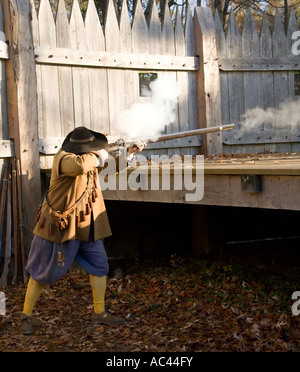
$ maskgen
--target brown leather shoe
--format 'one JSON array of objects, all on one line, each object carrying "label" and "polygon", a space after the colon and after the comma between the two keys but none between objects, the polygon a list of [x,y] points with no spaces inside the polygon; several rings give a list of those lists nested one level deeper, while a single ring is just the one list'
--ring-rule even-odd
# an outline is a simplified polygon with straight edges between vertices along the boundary
[{"label": "brown leather shoe", "polygon": [[32,321],[32,317],[28,316],[27,315],[23,313],[21,316],[21,321],[20,330],[23,334],[24,335],[28,335],[33,334],[35,330]]},{"label": "brown leather shoe", "polygon": [[92,317],[92,324],[97,324],[116,325],[121,325],[126,323],[126,320],[120,317],[115,316],[111,314],[107,311],[105,311],[99,314],[93,312]]}]

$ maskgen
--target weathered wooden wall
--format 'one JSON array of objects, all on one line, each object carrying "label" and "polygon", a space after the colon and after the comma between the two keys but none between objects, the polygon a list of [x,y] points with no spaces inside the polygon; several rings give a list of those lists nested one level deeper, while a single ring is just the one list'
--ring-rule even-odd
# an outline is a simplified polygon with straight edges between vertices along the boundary
[{"label": "weathered wooden wall", "polygon": [[[168,153],[195,154],[200,151],[212,154],[222,152],[235,153],[291,151],[299,151],[298,137],[300,128],[282,128],[281,124],[261,123],[254,128],[243,124],[243,115],[250,109],[259,107],[265,110],[271,107],[277,108],[288,99],[296,99],[294,85],[294,73],[299,70],[299,58],[291,55],[292,33],[299,29],[294,14],[291,14],[288,35],[286,35],[278,12],[272,32],[265,17],[261,25],[256,25],[249,10],[241,32],[237,26],[234,14],[231,14],[226,35],[223,30],[218,15],[213,16],[210,9],[198,7],[192,12],[188,9],[185,27],[182,26],[179,10],[173,23],[167,5],[161,22],[154,0],[147,20],[139,0],[131,20],[125,1],[119,19],[116,13],[113,0],[109,1],[103,30],[94,3],[90,1],[84,20],[77,0],[74,1],[71,13],[67,15],[64,0],[59,1],[58,9],[54,17],[48,0],[41,0],[38,12],[33,9],[32,21],[38,88],[39,134],[42,167],[51,167],[52,156],[57,150],[62,140],[70,130],[80,124],[109,134],[118,135],[114,130],[114,118],[133,104],[150,100],[139,95],[139,72],[156,72],[160,76],[167,75],[179,85],[180,91],[175,121],[167,129],[167,133],[231,123],[236,123],[236,130],[227,132],[209,134],[199,138],[152,145],[146,155]],[[193,59],[199,59],[198,68],[192,66]]]},{"label": "weathered wooden wall", "polygon": [[270,29],[266,15],[261,25],[256,25],[249,10],[244,23],[242,33],[238,29],[233,12],[230,16],[227,33],[223,32],[218,15],[215,16],[215,25],[218,37],[218,43],[220,78],[222,119],[224,124],[229,122],[238,124],[234,131],[223,133],[224,152],[230,153],[279,152],[300,151],[300,145],[299,141],[300,129],[299,125],[293,128],[289,127],[283,128],[281,123],[272,124],[264,122],[253,128],[247,127],[247,121],[243,126],[243,116],[247,110],[259,107],[265,110],[269,108],[278,108],[284,101],[300,98],[295,95],[294,74],[300,70],[300,58],[292,55],[292,34],[299,29],[294,12],[290,16],[288,33],[286,36],[280,14],[277,13],[273,30]]},{"label": "weathered wooden wall", "polygon": [[[272,33],[265,17],[259,32],[249,11],[241,34],[237,27],[235,17],[231,14],[227,31],[224,35],[217,13],[214,19],[210,9],[196,7],[193,16],[189,8],[184,28],[178,11],[174,25],[167,6],[162,24],[153,1],[149,18],[146,19],[139,0],[132,19],[130,19],[125,1],[119,20],[116,14],[113,0],[109,1],[104,30],[101,26],[94,2],[90,1],[84,20],[77,0],[74,1],[71,13],[67,14],[64,0],[58,1],[58,8],[54,17],[48,0],[41,0],[37,13],[31,0],[30,10],[33,44],[28,41],[27,46],[34,48],[38,107],[38,129],[41,167],[51,167],[51,160],[65,135],[78,125],[84,125],[93,129],[114,134],[113,121],[118,114],[136,102],[143,102],[149,98],[139,96],[138,73],[152,71],[162,75],[168,75],[178,83],[180,90],[176,120],[168,130],[173,132],[215,125],[233,123],[237,124],[235,131],[226,132],[222,135],[215,133],[203,137],[203,149],[210,153],[223,152],[297,151],[299,147],[297,136],[300,128],[287,129],[288,133],[267,123],[253,130],[239,124],[245,111],[255,107],[267,108],[277,107],[288,98],[295,99],[294,74],[299,68],[299,58],[291,55],[291,34],[299,29],[294,14],[291,14],[288,35],[285,35],[281,19],[278,13]],[[169,156],[178,151],[182,154],[198,152],[202,140],[194,139],[190,144],[187,140],[165,145]],[[2,98],[1,104],[2,126],[2,139],[8,139],[7,108],[6,100]],[[1,60],[2,85],[1,94],[5,97],[4,61]],[[159,145],[153,145],[152,152],[163,153],[166,149],[159,150]],[[191,64],[195,60],[200,60],[197,68]],[[20,2],[27,5],[29,0]]]},{"label": "weathered wooden wall", "polygon": [[[186,28],[184,30],[179,11],[174,25],[167,4],[162,25],[153,1],[149,19],[145,18],[140,1],[137,2],[132,22],[130,20],[126,1],[124,1],[119,21],[112,0],[108,2],[108,6],[104,29],[102,29],[94,2],[90,0],[84,21],[77,0],[74,1],[69,20],[67,14],[64,0],[60,0],[55,20],[48,0],[41,0],[38,12],[33,9],[32,25],[33,29],[38,89],[39,133],[42,153],[51,154],[57,151],[57,144],[76,126],[83,125],[92,129],[117,136],[114,130],[113,123],[116,116],[135,103],[143,102],[151,98],[139,96],[139,73],[149,71],[168,76],[177,83],[180,89],[180,95],[176,111],[176,120],[167,131],[175,132],[198,128],[196,98],[196,68],[193,64],[198,58],[194,58],[193,19],[189,9],[187,16]],[[191,153],[198,153],[199,149],[192,148],[188,140],[182,140],[177,149],[173,143],[167,151],[171,156],[174,152]],[[41,156],[41,167],[51,167],[51,156]],[[196,139],[192,144],[199,146],[200,142]]]}]

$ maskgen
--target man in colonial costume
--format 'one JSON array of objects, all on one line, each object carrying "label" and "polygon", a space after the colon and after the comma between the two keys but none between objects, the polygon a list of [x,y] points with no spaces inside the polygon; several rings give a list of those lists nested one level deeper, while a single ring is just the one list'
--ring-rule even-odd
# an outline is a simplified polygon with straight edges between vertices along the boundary
[{"label": "man in colonial costume", "polygon": [[[76,260],[89,274],[93,297],[94,310],[91,321],[95,324],[119,325],[125,323],[124,319],[114,316],[105,310],[105,300],[106,278],[109,269],[107,257],[103,243],[103,239],[111,235],[111,231],[98,179],[98,168],[103,167],[108,157],[105,147],[107,146],[107,139],[105,135],[88,129],[84,127],[78,127],[68,134],[63,143],[61,148],[54,157],[49,188],[42,201],[37,214],[37,221],[27,263],[26,270],[30,273],[21,320],[21,333],[26,334],[31,334],[35,331],[32,322],[32,313],[35,305],[45,285],[54,283],[67,273],[73,261]],[[136,151],[142,151],[144,144],[140,144],[135,148],[128,149],[128,155]]]}]

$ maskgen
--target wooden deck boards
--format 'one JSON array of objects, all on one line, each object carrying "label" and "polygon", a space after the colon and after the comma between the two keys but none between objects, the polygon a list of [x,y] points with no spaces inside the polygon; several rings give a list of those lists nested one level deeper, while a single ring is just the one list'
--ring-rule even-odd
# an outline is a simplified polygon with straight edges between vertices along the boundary
[{"label": "wooden deck boards", "polygon": [[235,175],[244,174],[271,175],[286,175],[295,176],[300,175],[300,153],[293,153],[291,154],[274,154],[270,155],[266,154],[243,157],[227,158],[218,157],[211,159],[205,159],[205,174],[237,174]]},{"label": "wooden deck boards", "polygon": [[[205,205],[258,208],[294,210],[300,210],[300,153],[282,153],[284,154],[240,155],[228,155],[206,158],[204,162],[204,194],[201,200],[190,202],[186,200],[186,195],[195,191],[175,190],[174,185],[173,175],[183,173],[181,169],[170,167],[170,190],[163,190],[161,186],[162,182],[162,171],[161,167],[153,168],[142,166],[135,168],[127,168],[127,178],[138,169],[140,176],[140,185],[145,184],[145,179],[148,183],[148,189],[142,190],[133,190],[129,187],[125,190],[104,190],[103,195],[105,200],[136,201],[162,203],[183,203],[199,205]],[[243,191],[241,184],[243,176],[252,174],[261,177],[262,191],[251,193]],[[151,190],[151,172],[160,174],[159,180],[160,186],[157,190]],[[50,169],[41,169],[42,173],[49,173]],[[119,186],[119,174],[115,183]],[[192,172],[195,173],[195,167]]]},{"label": "wooden deck boards", "polygon": [[[221,157],[206,159],[204,163],[204,189],[203,198],[195,201],[187,201],[186,196],[195,192],[196,189],[191,191],[184,190],[175,190],[172,183],[172,175],[182,171],[175,168],[170,170],[171,178],[171,190],[159,190],[144,189],[132,190],[129,188],[126,190],[105,190],[103,193],[105,199],[110,200],[138,201],[164,203],[185,203],[197,205],[205,205],[258,208],[293,210],[300,210],[300,155],[296,154],[259,155],[228,158]],[[249,174],[258,175],[261,179],[262,188],[260,192],[244,192],[242,186],[242,177]],[[141,167],[139,171],[142,179],[148,176],[148,185],[150,185],[151,177],[150,167]],[[130,169],[127,174],[129,178],[134,169]]]}]

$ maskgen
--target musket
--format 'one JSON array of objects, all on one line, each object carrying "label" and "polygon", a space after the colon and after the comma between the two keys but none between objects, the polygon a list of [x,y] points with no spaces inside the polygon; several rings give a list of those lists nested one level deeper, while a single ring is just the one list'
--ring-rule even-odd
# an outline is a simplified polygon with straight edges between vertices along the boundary
[{"label": "musket", "polygon": [[16,157],[17,185],[17,195],[18,206],[19,228],[19,238],[21,254],[21,259],[23,275],[23,282],[26,284],[28,280],[28,275],[25,269],[25,255],[24,234],[23,216],[22,195],[21,174],[20,164],[20,160]]},{"label": "musket", "polygon": [[[167,134],[162,135],[155,140],[156,141],[150,140],[144,142],[148,143],[153,143],[166,141],[193,136],[205,134],[214,132],[227,130],[235,128],[235,124],[226,124],[226,125],[204,128],[196,129],[188,131],[179,132]],[[127,142],[121,138],[116,141],[108,144],[106,149],[109,153],[117,150],[121,147],[135,147],[135,142],[133,141]]]},{"label": "musket", "polygon": [[12,192],[11,190],[12,196],[12,217],[13,237],[13,241],[14,263],[14,269],[13,273],[12,284],[17,284],[18,280],[19,268],[19,250],[18,227],[18,220],[17,197],[17,179],[16,162],[14,158],[12,160]]},{"label": "musket", "polygon": [[0,255],[1,253],[1,244],[3,239],[2,239],[4,235],[4,229],[5,213],[6,197],[7,191],[8,175],[8,165],[6,161],[4,164],[3,177],[1,181],[2,187],[1,191],[0,204]]},{"label": "musket", "polygon": [[5,233],[4,256],[4,260],[2,272],[0,279],[0,288],[6,288],[7,286],[7,279],[9,271],[9,266],[11,259],[11,211],[12,213],[11,206],[11,170],[9,166],[8,181],[7,185],[6,206],[6,229]]}]

